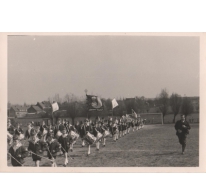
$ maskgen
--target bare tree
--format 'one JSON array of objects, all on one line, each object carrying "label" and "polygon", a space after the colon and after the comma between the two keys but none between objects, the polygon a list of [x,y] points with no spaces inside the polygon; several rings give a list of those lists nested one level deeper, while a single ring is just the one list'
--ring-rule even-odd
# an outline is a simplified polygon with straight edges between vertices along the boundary
[{"label": "bare tree", "polygon": [[192,101],[189,99],[191,98],[185,97],[184,96],[181,108],[181,112],[185,115],[185,118],[192,113],[193,113],[194,108],[193,107]]},{"label": "bare tree", "polygon": [[78,100],[76,96],[73,94],[69,95],[71,96],[67,96],[68,99],[66,103],[65,101],[67,113],[69,115],[72,120],[72,124],[74,125],[74,121],[75,119],[78,115],[79,103],[76,101]]},{"label": "bare tree", "polygon": [[169,105],[169,95],[166,89],[162,89],[160,94],[158,95],[156,99],[157,103],[157,105],[159,108],[163,116],[163,124],[164,122],[164,118],[167,113]]},{"label": "bare tree", "polygon": [[181,105],[182,101],[182,100],[181,96],[175,93],[173,93],[170,97],[170,105],[174,115],[173,122],[174,123],[175,123],[175,119],[180,110]]}]

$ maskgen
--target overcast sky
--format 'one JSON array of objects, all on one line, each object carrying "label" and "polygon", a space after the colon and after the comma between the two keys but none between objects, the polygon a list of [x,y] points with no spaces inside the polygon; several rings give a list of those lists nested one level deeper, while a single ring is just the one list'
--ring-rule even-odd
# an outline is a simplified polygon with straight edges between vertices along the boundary
[{"label": "overcast sky", "polygon": [[59,93],[60,97],[64,97],[67,93],[72,93],[78,96],[85,96],[84,90],[88,88],[88,94],[95,94],[100,95],[105,98],[113,98],[143,96],[153,98],[160,93],[161,89],[166,88],[170,95],[174,92],[184,96],[199,96],[199,37],[162,37],[118,36],[10,36],[8,39],[8,100],[12,103],[35,103],[39,101],[47,100],[49,96],[53,97],[55,93]]}]

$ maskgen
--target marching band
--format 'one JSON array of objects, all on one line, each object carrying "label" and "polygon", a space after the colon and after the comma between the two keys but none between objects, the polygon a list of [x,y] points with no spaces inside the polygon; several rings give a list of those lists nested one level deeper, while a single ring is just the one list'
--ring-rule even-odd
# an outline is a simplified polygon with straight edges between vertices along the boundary
[{"label": "marching band", "polygon": [[[64,119],[58,119],[57,124],[54,126],[51,125],[47,126],[43,120],[41,125],[34,127],[33,123],[27,123],[27,129],[25,134],[19,123],[16,124],[16,128],[11,124],[10,120],[8,121],[7,134],[7,138],[9,149],[8,153],[8,157],[11,161],[12,166],[23,166],[24,162],[24,158],[31,155],[32,159],[35,163],[35,167],[39,167],[42,158],[46,159],[51,162],[51,167],[57,167],[56,161],[57,153],[60,152],[65,158],[63,166],[66,167],[69,162],[68,159],[69,151],[73,152],[73,148],[77,140],[80,136],[82,143],[81,142],[82,147],[87,146],[87,156],[89,156],[91,152],[91,147],[93,144],[96,145],[96,150],[99,151],[100,149],[100,144],[104,147],[106,146],[106,140],[111,134],[114,142],[126,135],[129,134],[131,127],[134,132],[135,128],[138,130],[143,127],[144,120],[139,116],[135,119],[122,118],[118,119],[117,118],[113,121],[111,117],[107,120],[103,118],[102,119],[98,118],[94,122],[90,119],[85,119],[84,122],[78,122],[73,126],[68,120]],[[25,147],[23,141],[28,140],[28,149]],[[47,152],[47,157],[43,156],[45,151]]]}]

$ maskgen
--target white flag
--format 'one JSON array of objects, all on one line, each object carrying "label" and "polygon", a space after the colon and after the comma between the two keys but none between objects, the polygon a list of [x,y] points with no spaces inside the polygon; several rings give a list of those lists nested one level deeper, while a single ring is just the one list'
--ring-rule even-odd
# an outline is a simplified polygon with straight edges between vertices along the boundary
[{"label": "white flag", "polygon": [[118,106],[118,104],[116,100],[117,99],[113,99],[112,102],[112,109],[113,109]]},{"label": "white flag", "polygon": [[57,102],[56,102],[52,104],[52,109],[54,113],[56,111],[59,110],[59,107]]},{"label": "white flag", "polygon": [[137,118],[137,114],[132,108],[132,115],[136,118]]}]

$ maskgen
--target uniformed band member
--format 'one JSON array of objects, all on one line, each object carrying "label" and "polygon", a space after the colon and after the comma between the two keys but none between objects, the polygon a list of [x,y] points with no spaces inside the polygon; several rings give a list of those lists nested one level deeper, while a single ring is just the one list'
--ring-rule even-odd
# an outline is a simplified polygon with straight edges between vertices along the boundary
[{"label": "uniformed band member", "polygon": [[45,129],[48,130],[48,128],[45,123],[45,121],[42,121],[42,123],[40,127],[40,131],[43,132]]},{"label": "uniformed band member", "polygon": [[126,126],[126,133],[129,134],[130,130],[131,122],[128,120],[127,119]]},{"label": "uniformed band member", "polygon": [[47,138],[46,149],[48,153],[47,154],[48,158],[53,160],[53,162],[51,166],[53,167],[57,167],[57,165],[55,161],[57,154],[58,151],[59,153],[61,146],[57,141],[58,140],[54,139],[54,135],[53,133],[49,133],[47,136]]},{"label": "uniformed band member", "polygon": [[24,134],[24,132],[22,128],[21,128],[19,123],[17,123],[16,128],[14,134],[18,135],[19,136],[22,134]]},{"label": "uniformed band member", "polygon": [[32,123],[28,123],[27,125],[27,129],[25,133],[25,138],[29,139],[30,138],[30,134],[33,128]]},{"label": "uniformed band member", "polygon": [[182,146],[182,153],[183,155],[185,150],[186,144],[186,140],[187,136],[189,133],[189,131],[191,128],[188,121],[185,120],[185,115],[182,114],[181,116],[181,120],[179,120],[175,123],[176,135],[178,136],[179,142]]},{"label": "uniformed band member", "polygon": [[116,136],[117,132],[117,127],[115,123],[113,121],[112,126],[110,123],[110,131],[112,135],[114,141],[116,142],[117,138],[117,134]]},{"label": "uniformed band member", "polygon": [[[107,129],[108,131],[107,122],[104,124],[104,121],[100,123],[100,133],[103,134],[104,134]],[[107,146],[106,145],[106,137],[103,137],[102,140],[103,147]]]},{"label": "uniformed band member", "polygon": [[68,156],[69,144],[69,140],[66,128],[65,126],[62,131],[62,135],[59,137],[58,141],[61,145],[61,150],[63,153],[65,157],[65,161],[63,166],[66,167],[68,163]]},{"label": "uniformed band member", "polygon": [[[83,137],[87,134],[87,132],[91,133],[92,135],[92,128],[91,127],[88,119],[86,119],[84,124],[81,129],[81,133]],[[87,156],[91,155],[90,154],[90,144],[88,144],[88,149]],[[83,141],[84,143],[84,140]],[[83,144],[82,145],[83,147]]]},{"label": "uniformed band member", "polygon": [[[92,132],[95,137],[97,138],[98,131],[99,133],[101,131],[99,123],[102,123],[100,121],[98,122],[96,122],[95,126],[91,127],[93,128]],[[98,140],[96,143],[96,149],[98,152],[100,147],[100,143]]]},{"label": "uniformed band member", "polygon": [[28,150],[31,151],[32,155],[32,158],[35,163],[35,166],[38,167],[39,167],[41,159],[42,154],[43,154],[45,143],[46,142],[40,141],[40,140],[37,135],[37,132],[33,131],[32,131],[30,135],[29,146],[28,145]]},{"label": "uniformed band member", "polygon": [[19,136],[18,135],[14,135],[13,138],[13,143],[11,147],[9,149],[9,158],[11,158],[11,162],[12,166],[23,166],[24,162],[24,159],[27,155],[28,157],[28,152],[27,148],[25,148],[22,144],[19,139]]},{"label": "uniformed band member", "polygon": [[57,124],[56,126],[55,124],[54,132],[54,136],[56,136],[57,132],[60,131],[60,132],[64,129],[64,125],[62,124],[60,119],[58,119]]}]

